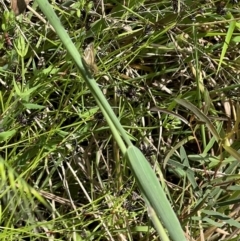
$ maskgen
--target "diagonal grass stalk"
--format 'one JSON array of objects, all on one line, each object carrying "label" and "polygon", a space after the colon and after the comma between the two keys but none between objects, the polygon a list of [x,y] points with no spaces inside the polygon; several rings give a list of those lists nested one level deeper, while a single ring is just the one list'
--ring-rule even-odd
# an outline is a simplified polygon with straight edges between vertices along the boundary
[{"label": "diagonal grass stalk", "polygon": [[[165,231],[156,220],[156,218],[161,220],[168,232],[170,237],[173,241],[182,241],[186,240],[183,231],[177,218],[157,178],[150,165],[139,149],[133,146],[127,134],[121,125],[119,121],[94,79],[89,72],[81,56],[65,30],[61,24],[59,19],[50,5],[47,0],[35,0],[53,27],[70,55],[76,64],[83,78],[86,82],[97,103],[102,111],[115,139],[119,146],[123,154],[128,160],[134,175],[144,196],[148,209],[154,208],[153,209],[156,214],[149,215],[154,222],[155,227],[159,234],[162,240],[169,240]],[[124,142],[127,144],[128,148],[125,146]]]}]

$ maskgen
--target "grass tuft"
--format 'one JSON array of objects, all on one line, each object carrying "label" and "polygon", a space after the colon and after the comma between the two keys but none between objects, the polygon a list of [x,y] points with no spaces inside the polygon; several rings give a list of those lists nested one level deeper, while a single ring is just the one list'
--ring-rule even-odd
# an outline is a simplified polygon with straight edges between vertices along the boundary
[{"label": "grass tuft", "polygon": [[49,2],[66,32],[53,23],[52,13],[45,0],[30,2],[24,14],[15,16],[4,3],[0,3],[1,19],[0,44],[0,160],[1,194],[0,217],[0,240],[189,240],[239,240],[239,173],[239,66],[239,5],[229,2],[203,1],[199,2],[185,1],[87,1],[59,0]]}]

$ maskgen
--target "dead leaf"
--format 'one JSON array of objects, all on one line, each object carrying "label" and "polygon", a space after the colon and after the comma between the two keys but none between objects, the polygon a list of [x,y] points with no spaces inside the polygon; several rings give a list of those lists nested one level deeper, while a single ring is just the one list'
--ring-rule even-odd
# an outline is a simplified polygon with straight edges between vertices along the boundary
[{"label": "dead leaf", "polygon": [[15,14],[16,15],[18,15],[24,12],[26,8],[29,1],[30,0],[11,0],[11,8]]}]

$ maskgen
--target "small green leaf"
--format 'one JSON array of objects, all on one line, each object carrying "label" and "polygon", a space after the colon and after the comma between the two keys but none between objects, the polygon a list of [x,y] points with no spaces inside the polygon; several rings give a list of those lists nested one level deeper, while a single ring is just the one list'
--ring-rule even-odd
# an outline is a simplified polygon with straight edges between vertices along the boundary
[{"label": "small green leaf", "polygon": [[17,83],[16,83],[14,79],[13,81],[14,86],[17,96],[19,96],[19,97],[27,102],[29,101],[30,95],[32,93],[38,89],[40,85],[38,85],[32,88],[28,89],[27,88],[26,86],[25,89],[22,91],[19,87]]},{"label": "small green leaf", "polygon": [[29,45],[27,44],[26,44],[25,40],[22,35],[15,41],[14,40],[14,44],[15,48],[20,56],[23,58],[27,54]]},{"label": "small green leaf", "polygon": [[13,130],[11,131],[1,132],[0,135],[0,142],[9,140],[16,132],[17,131]]},{"label": "small green leaf", "polygon": [[236,36],[232,38],[232,41],[236,43],[239,43],[240,41],[240,36]]},{"label": "small green leaf", "polygon": [[45,107],[46,106],[37,105],[39,104],[27,103],[23,103],[24,106],[28,109],[44,109]]}]

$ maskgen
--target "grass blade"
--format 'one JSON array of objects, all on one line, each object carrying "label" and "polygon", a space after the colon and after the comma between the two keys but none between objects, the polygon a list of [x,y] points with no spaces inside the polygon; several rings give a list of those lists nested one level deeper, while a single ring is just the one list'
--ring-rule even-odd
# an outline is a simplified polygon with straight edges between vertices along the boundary
[{"label": "grass blade", "polygon": [[[62,26],[58,18],[47,0],[36,0],[42,10],[56,31],[62,42],[65,46],[69,54],[71,55],[79,70],[96,100],[104,115],[121,149],[123,154],[126,153],[134,174],[139,184],[141,190],[147,200],[156,213],[157,217],[161,219],[168,231],[170,236],[173,241],[182,241],[186,240],[180,224],[161,186],[151,167],[139,149],[133,146],[125,131],[118,120],[94,79],[89,72],[81,56],[65,30]],[[126,150],[119,134],[120,133],[124,140],[130,147]],[[167,235],[160,233],[161,237],[167,237]],[[164,231],[160,226],[155,229]],[[155,224],[157,223],[155,219]]]},{"label": "grass blade", "polygon": [[[225,56],[231,39],[236,25],[236,21],[234,20],[231,21],[230,23],[223,46],[221,54],[220,59],[218,66],[217,73],[218,73],[222,64],[224,57]],[[231,17],[233,20],[233,16],[231,16]],[[229,14],[231,15],[230,12]]]},{"label": "grass blade", "polygon": [[168,201],[164,192],[150,165],[140,151],[140,150],[133,146],[132,146],[127,149],[127,156],[136,179],[142,192],[147,199],[149,203],[153,208],[157,215],[163,223],[167,229],[172,240],[177,241],[182,241],[186,240],[181,227],[177,218],[169,202]]},{"label": "grass blade", "polygon": [[[86,82],[93,95],[102,111],[104,107],[105,111],[103,114],[106,112],[111,120],[114,124],[118,131],[122,136],[125,141],[128,145],[131,145],[131,142],[128,137],[123,128],[120,124],[112,109],[102,93],[95,80],[91,75],[83,59],[76,48],[66,31],[61,24],[59,19],[56,14],[47,0],[36,0],[39,6],[53,27],[64,45],[70,55],[73,59],[77,66],[83,78]],[[123,151],[125,151],[123,145],[121,145]]]},{"label": "grass blade", "polygon": [[195,106],[189,102],[185,100],[181,99],[175,99],[176,102],[181,105],[187,108],[193,112],[201,121],[205,122],[210,131],[217,141],[221,141],[219,140],[221,139],[216,129],[206,115],[205,115]]}]

